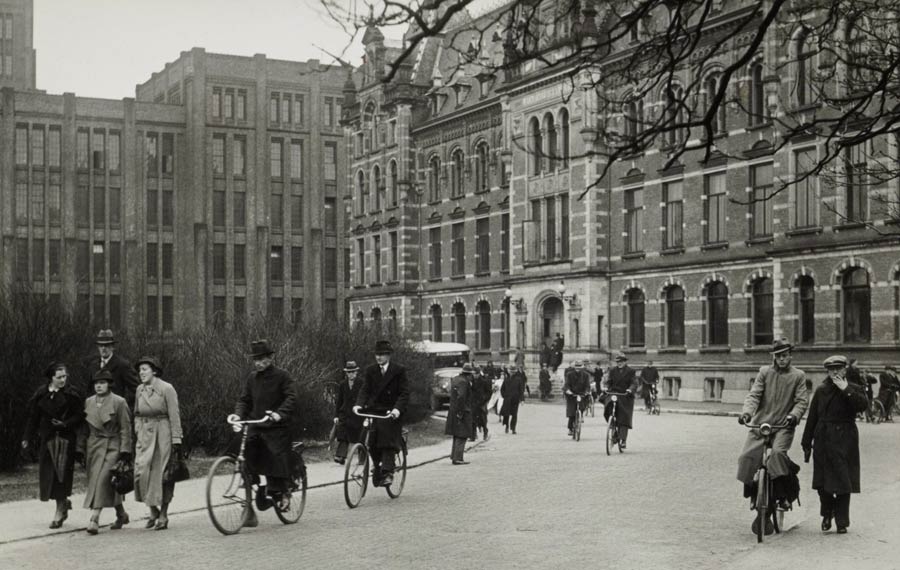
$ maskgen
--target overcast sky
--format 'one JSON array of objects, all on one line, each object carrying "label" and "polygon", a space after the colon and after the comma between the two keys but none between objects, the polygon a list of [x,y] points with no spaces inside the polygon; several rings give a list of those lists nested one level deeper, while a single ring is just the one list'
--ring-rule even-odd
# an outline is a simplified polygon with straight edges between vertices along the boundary
[{"label": "overcast sky", "polygon": [[[250,56],[261,52],[271,58],[294,60],[318,59],[325,62],[333,61],[312,45],[318,45],[334,53],[344,49],[349,39],[323,12],[315,0],[34,0],[34,43],[37,61],[37,88],[55,94],[73,92],[80,96],[120,99],[135,96],[135,87],[191,47],[202,47],[211,52]],[[352,53],[351,63],[359,64],[361,52],[358,47]]]}]

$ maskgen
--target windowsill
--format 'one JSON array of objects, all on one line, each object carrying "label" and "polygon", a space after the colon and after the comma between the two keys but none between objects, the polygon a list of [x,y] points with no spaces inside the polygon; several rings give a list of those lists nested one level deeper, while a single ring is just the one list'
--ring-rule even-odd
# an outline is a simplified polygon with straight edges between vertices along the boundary
[{"label": "windowsill", "polygon": [[686,347],[668,347],[666,348],[661,348],[656,351],[660,354],[686,354]]},{"label": "windowsill", "polygon": [[399,280],[392,280],[384,283],[384,286],[388,286],[399,285]]},{"label": "windowsill", "polygon": [[790,236],[800,236],[807,235],[820,234],[824,229],[820,226],[812,226],[810,227],[796,228],[787,231],[785,235]]},{"label": "windowsill", "polygon": [[475,277],[488,277],[492,274],[491,273],[488,269],[487,271],[479,271],[475,273]]},{"label": "windowsill", "polygon": [[486,189],[480,190],[475,190],[474,193],[476,195],[487,194],[490,192],[490,188]]},{"label": "windowsill", "polygon": [[764,244],[772,243],[774,240],[774,236],[762,236],[760,237],[751,238],[745,241],[745,244],[748,246]]},{"label": "windowsill", "polygon": [[729,246],[728,242],[710,242],[712,243],[701,244],[701,250],[703,251],[714,250],[727,249]]},{"label": "windowsill", "polygon": [[743,352],[749,354],[754,354],[767,353],[771,351],[771,344],[767,344],[763,345],[758,345],[746,346],[743,348]]},{"label": "windowsill", "polygon": [[437,283],[442,281],[443,279],[444,278],[437,276],[439,277],[430,277],[428,280],[428,282],[433,283]]},{"label": "windowsill", "polygon": [[368,286],[371,287],[382,287],[383,285],[384,284],[380,282],[377,282],[373,283],[369,283]]},{"label": "windowsill", "polygon": [[646,354],[647,352],[646,347],[627,347],[620,350],[625,354]]},{"label": "windowsill", "polygon": [[353,289],[358,290],[364,289],[367,286],[363,284],[358,284],[352,286]]},{"label": "windowsill", "polygon": [[507,269],[504,269],[500,271],[501,276],[502,275],[507,275],[511,272]]},{"label": "windowsill", "polygon": [[663,249],[660,253],[661,256],[670,255],[683,254],[685,251],[684,246],[674,247],[675,248]]},{"label": "windowsill", "polygon": [[559,259],[540,261],[528,261],[524,263],[524,267],[531,267],[546,266],[562,264],[571,262],[571,258],[559,258]]},{"label": "windowsill", "polygon": [[435,201],[431,201],[427,202],[427,205],[430,206],[436,206],[441,204],[442,202],[442,200],[437,200]]},{"label": "windowsill", "polygon": [[867,223],[861,222],[848,222],[833,226],[834,231],[844,231],[865,228]]},{"label": "windowsill", "polygon": [[453,280],[462,280],[466,279],[466,277],[463,273],[462,275],[454,275],[450,276],[450,279]]},{"label": "windowsill", "polygon": [[629,260],[644,259],[646,256],[645,252],[641,251],[639,252],[635,252],[623,254],[622,257],[623,260]]},{"label": "windowsill", "polygon": [[706,346],[699,348],[699,353],[703,354],[716,353],[731,353],[731,346]]}]

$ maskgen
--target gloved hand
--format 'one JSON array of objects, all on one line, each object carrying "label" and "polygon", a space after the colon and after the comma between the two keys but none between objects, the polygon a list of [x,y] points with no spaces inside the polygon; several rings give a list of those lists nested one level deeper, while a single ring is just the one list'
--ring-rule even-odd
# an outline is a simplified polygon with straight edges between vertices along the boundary
[{"label": "gloved hand", "polygon": [[751,418],[751,415],[745,413],[740,416],[739,415],[738,422],[740,425],[744,425],[750,422]]},{"label": "gloved hand", "polygon": [[282,416],[276,411],[266,410],[266,417],[271,421],[275,423],[280,422],[282,418]]},{"label": "gloved hand", "polygon": [[232,413],[227,416],[227,420],[231,425],[233,432],[238,433],[242,431],[242,425],[232,424],[232,422],[236,422],[241,421],[241,417],[236,414]]},{"label": "gloved hand", "polygon": [[130,452],[122,451],[123,452],[119,452],[117,460],[121,461],[130,461],[132,456]]},{"label": "gloved hand", "polygon": [[794,427],[798,424],[798,420],[794,416],[789,414],[784,418],[783,423],[784,424],[790,427]]},{"label": "gloved hand", "polygon": [[352,407],[353,412],[358,415],[361,410],[362,410],[362,406],[361,406],[356,405]]},{"label": "gloved hand", "polygon": [[807,446],[803,446],[804,462],[805,463],[809,463],[810,458],[812,450],[812,448]]},{"label": "gloved hand", "polygon": [[333,423],[336,425],[338,425],[340,422],[339,418],[337,417],[336,416],[333,420]]},{"label": "gloved hand", "polygon": [[394,419],[398,419],[400,415],[400,411],[397,409],[395,408],[390,411],[390,416]]}]

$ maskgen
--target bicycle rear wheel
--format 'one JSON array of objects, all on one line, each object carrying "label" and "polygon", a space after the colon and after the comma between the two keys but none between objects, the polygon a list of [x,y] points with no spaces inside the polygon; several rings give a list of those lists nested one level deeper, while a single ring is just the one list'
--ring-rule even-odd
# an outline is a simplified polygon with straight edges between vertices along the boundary
[{"label": "bicycle rear wheel", "polygon": [[614,415],[610,415],[608,423],[606,438],[606,453],[608,456],[611,455],[611,448],[615,445],[617,437],[617,432]]},{"label": "bicycle rear wheel", "polygon": [[590,409],[590,415],[591,417],[595,417],[595,403],[593,399],[593,396],[591,396]]},{"label": "bicycle rear wheel", "polygon": [[243,526],[249,513],[252,493],[250,482],[233,456],[222,456],[215,460],[210,469],[207,477],[206,490],[207,510],[214,527],[223,534],[228,535],[236,534]]},{"label": "bicycle rear wheel", "polygon": [[367,450],[364,445],[357,443],[352,446],[348,453],[345,466],[344,495],[345,501],[349,508],[356,508],[365,494],[367,488],[369,477],[369,455]]},{"label": "bicycle rear wheel", "polygon": [[405,485],[407,470],[407,449],[404,441],[402,449],[395,454],[395,467],[393,475],[393,481],[391,485],[385,487],[388,496],[393,499],[398,498],[402,492]]},{"label": "bicycle rear wheel", "polygon": [[757,512],[757,517],[753,524],[753,530],[757,536],[758,543],[762,543],[765,533],[767,524],[769,500],[769,482],[767,472],[765,468],[760,468],[757,473],[757,490],[755,507]]},{"label": "bicycle rear wheel", "polygon": [[296,449],[302,449],[302,444],[295,444],[295,461],[297,462],[294,467],[296,475],[292,478],[290,491],[287,495],[288,501],[288,507],[284,510],[278,509],[276,504],[275,512],[278,518],[285,524],[293,524],[297,522],[303,514],[305,507],[307,488],[307,479],[306,470],[301,453]]},{"label": "bicycle rear wheel", "polygon": [[580,441],[581,432],[583,423],[583,413],[580,411],[576,411],[575,425],[574,430],[574,437],[575,441]]}]

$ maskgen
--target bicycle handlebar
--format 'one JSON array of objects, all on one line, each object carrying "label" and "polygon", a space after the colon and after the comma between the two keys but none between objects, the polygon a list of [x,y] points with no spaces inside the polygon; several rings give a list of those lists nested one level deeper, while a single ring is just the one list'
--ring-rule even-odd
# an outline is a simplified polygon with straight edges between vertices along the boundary
[{"label": "bicycle handlebar", "polygon": [[248,425],[264,423],[271,421],[269,417],[267,417],[257,420],[238,420],[234,421],[230,420],[226,420],[228,424],[233,425]]},{"label": "bicycle handlebar", "polygon": [[623,393],[613,392],[605,392],[606,395],[615,396],[626,396],[631,395],[631,394],[627,392]]},{"label": "bicycle handlebar", "polygon": [[379,419],[392,419],[390,412],[385,415],[378,415],[368,414],[356,411],[354,411],[355,415],[366,418]]}]

